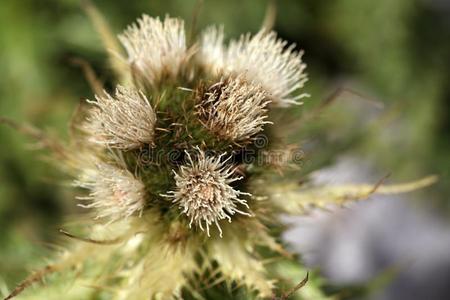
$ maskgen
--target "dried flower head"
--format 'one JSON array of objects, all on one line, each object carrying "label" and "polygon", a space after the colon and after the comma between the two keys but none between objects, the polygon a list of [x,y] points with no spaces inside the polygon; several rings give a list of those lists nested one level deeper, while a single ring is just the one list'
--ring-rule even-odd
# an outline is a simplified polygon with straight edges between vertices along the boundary
[{"label": "dried flower head", "polygon": [[287,47],[287,42],[277,38],[276,33],[262,30],[252,37],[250,34],[242,35],[238,41],[231,41],[228,47],[223,46],[223,41],[224,37],[222,28],[210,27],[203,35],[201,42],[200,59],[202,63],[210,72],[222,74],[245,74],[248,80],[256,82],[259,84],[269,93],[274,105],[279,106],[287,106],[291,104],[299,104],[298,100],[308,95],[305,94],[293,95],[299,91],[307,80],[307,76],[304,72],[306,66],[302,61],[303,52],[298,52],[294,51],[295,45]]},{"label": "dried flower head", "polygon": [[140,76],[146,79],[148,84],[153,85],[157,84],[165,76],[175,78],[178,74],[183,63],[187,58],[187,52],[184,23],[181,19],[166,17],[163,22],[158,18],[153,18],[143,14],[142,18],[137,20],[137,23],[130,25],[118,38],[124,46],[128,54],[128,61],[132,68],[138,72]]},{"label": "dried flower head", "polygon": [[145,188],[144,184],[126,169],[116,166],[101,162],[97,162],[95,168],[86,170],[82,177],[75,181],[75,185],[84,188],[89,189],[91,193],[86,197],[77,197],[80,199],[92,202],[88,204],[78,204],[82,207],[87,208],[93,208],[97,211],[96,219],[108,219],[112,222],[123,218],[127,218],[137,213],[141,213],[145,206]]},{"label": "dried flower head", "polygon": [[102,96],[96,96],[96,101],[87,101],[95,106],[87,119],[88,122],[84,125],[85,129],[90,134],[90,141],[109,147],[118,149],[127,150],[138,148],[145,144],[152,144],[154,136],[154,128],[156,121],[156,115],[145,95],[132,88],[126,88],[118,85],[114,97],[105,92]]},{"label": "dried flower head", "polygon": [[190,220],[189,227],[194,223],[199,226],[204,231],[203,222],[206,226],[207,235],[210,237],[209,228],[214,222],[222,237],[222,230],[219,224],[220,220],[226,219],[231,223],[231,216],[237,213],[244,215],[250,216],[250,213],[242,211],[238,207],[238,203],[248,208],[246,200],[238,198],[243,195],[252,196],[248,193],[244,193],[234,189],[230,184],[243,178],[234,176],[234,167],[226,163],[232,157],[222,161],[224,154],[216,157],[207,157],[205,153],[197,147],[196,150],[198,153],[193,159],[190,154],[186,151],[188,161],[187,165],[181,166],[179,172],[175,174],[176,190],[171,192],[164,196],[172,198],[182,211]]},{"label": "dried flower head", "polygon": [[236,142],[240,142],[248,140],[257,133],[263,130],[264,125],[271,122],[267,121],[267,106],[270,102],[266,92],[259,86],[248,82],[241,76],[226,79],[213,85],[207,90],[198,106],[200,115],[205,126],[212,132],[225,139]]}]

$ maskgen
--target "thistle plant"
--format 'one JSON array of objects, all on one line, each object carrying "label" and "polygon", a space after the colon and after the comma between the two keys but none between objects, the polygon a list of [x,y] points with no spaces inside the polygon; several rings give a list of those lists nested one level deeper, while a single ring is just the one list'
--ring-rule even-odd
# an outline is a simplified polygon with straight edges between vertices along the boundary
[{"label": "thistle plant", "polygon": [[[24,299],[209,299],[213,290],[227,290],[246,299],[271,299],[280,294],[279,283],[287,279],[290,284],[299,282],[303,278],[285,278],[275,271],[278,264],[288,261],[296,262],[294,255],[285,250],[279,236],[283,227],[278,219],[281,214],[303,214],[313,207],[324,207],[364,199],[374,193],[404,192],[431,183],[432,178],[406,185],[390,186],[376,185],[319,187],[312,185],[300,186],[295,178],[282,175],[302,162],[297,157],[300,149],[284,144],[273,116],[302,103],[301,99],[307,96],[303,89],[307,79],[303,53],[279,38],[276,33],[264,28],[255,34],[246,34],[226,42],[224,28],[213,26],[199,33],[194,42],[187,40],[184,20],[168,17],[161,19],[144,15],[117,37],[123,47],[102,27],[103,39],[112,54],[113,68],[118,79],[117,86],[110,91],[91,81],[96,95],[82,105],[74,121],[72,141],[64,143],[40,137],[53,152],[58,161],[73,178],[73,186],[79,188],[78,205],[86,210],[88,218],[81,218],[74,228],[80,235],[61,231],[69,239],[60,254],[43,269],[33,274],[15,289],[7,299],[20,295]],[[310,294],[326,298],[314,284],[305,284]],[[94,8],[89,6],[89,12],[100,27],[104,25]],[[45,278],[47,283],[25,290],[28,286]],[[271,153],[280,153],[283,159],[275,161]]]}]

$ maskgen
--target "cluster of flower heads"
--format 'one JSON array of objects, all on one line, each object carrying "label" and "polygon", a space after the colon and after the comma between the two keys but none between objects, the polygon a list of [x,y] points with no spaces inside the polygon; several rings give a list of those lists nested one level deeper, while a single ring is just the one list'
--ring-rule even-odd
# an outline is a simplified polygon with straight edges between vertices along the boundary
[{"label": "cluster of flower heads", "polygon": [[[292,258],[277,241],[277,214],[303,214],[310,206],[319,207],[365,199],[374,192],[391,193],[404,192],[431,184],[435,177],[397,187],[383,187],[370,185],[334,187],[299,186],[297,181],[290,179],[278,181],[266,176],[270,169],[277,171],[289,163],[291,148],[275,139],[275,149],[260,134],[271,123],[269,110],[296,104],[306,95],[300,92],[307,78],[301,52],[297,52],[274,34],[264,29],[254,35],[247,34],[225,45],[223,28],[211,27],[204,31],[196,42],[189,44],[186,39],[183,21],[167,17],[163,20],[144,16],[118,37],[126,51],[119,59],[127,66],[116,73],[122,79],[112,94],[97,86],[95,101],[88,101],[87,110],[81,109],[82,123],[72,144],[67,147],[51,142],[47,143],[59,156],[67,169],[76,173],[75,185],[89,190],[80,206],[94,210],[95,216],[90,235],[61,256],[60,260],[31,276],[17,287],[6,299],[10,299],[22,292],[25,288],[50,273],[72,270],[77,274],[69,280],[62,276],[63,285],[55,285],[57,296],[33,293],[29,299],[60,299],[62,288],[68,299],[104,299],[102,292],[110,292],[113,299],[182,299],[184,291],[196,299],[203,299],[200,291],[224,282],[227,287],[245,287],[262,299],[274,298],[274,279],[280,279],[283,275],[268,273],[265,262]],[[83,289],[66,289],[65,282],[74,282]],[[259,163],[254,164],[248,159],[248,154]],[[325,300],[316,289],[313,294]],[[217,228],[220,238],[211,233]],[[87,285],[96,287],[92,293]]]},{"label": "cluster of flower heads", "polygon": [[[262,30],[254,36],[247,34],[225,45],[223,29],[214,27],[208,28],[202,33],[198,43],[188,46],[183,21],[168,17],[162,20],[144,15],[137,23],[130,26],[118,37],[128,54],[124,59],[128,64],[133,80],[117,87],[113,96],[106,91],[96,97],[96,101],[87,101],[92,105],[83,127],[89,141],[106,150],[99,152],[99,161],[89,174],[80,177],[76,184],[91,191],[87,199],[90,203],[82,206],[97,209],[97,217],[115,220],[142,212],[146,206],[153,207],[162,202],[172,201],[171,209],[177,209],[188,222],[189,227],[194,225],[210,234],[210,225],[215,224],[222,237],[221,220],[231,221],[234,215],[251,216],[251,208],[246,200],[251,198],[250,193],[238,190],[235,184],[244,177],[236,175],[237,163],[233,160],[235,154],[251,144],[257,134],[264,130],[265,125],[269,124],[268,111],[273,107],[283,107],[298,103],[299,99],[306,95],[299,92],[307,79],[301,52],[296,52],[293,45],[289,47],[272,32]],[[166,173],[166,190],[162,192],[155,180],[147,180],[138,164],[129,163],[129,156],[139,157],[139,150],[148,149],[165,152],[180,148],[184,147],[184,161],[169,165],[171,172]]]}]

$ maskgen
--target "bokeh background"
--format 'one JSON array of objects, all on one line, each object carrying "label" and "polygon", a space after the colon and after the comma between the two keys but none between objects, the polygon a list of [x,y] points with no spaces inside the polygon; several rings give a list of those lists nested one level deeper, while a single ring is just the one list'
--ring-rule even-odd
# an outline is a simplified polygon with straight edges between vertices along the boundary
[{"label": "bokeh background", "polygon": [[[432,187],[399,197],[380,197],[350,207],[335,214],[315,213],[307,217],[285,219],[293,227],[284,235],[292,250],[302,252],[302,258],[310,268],[318,268],[329,281],[328,291],[343,299],[450,299],[450,2],[446,0],[279,0],[277,4],[275,28],[279,35],[304,50],[310,79],[305,90],[312,95],[302,108],[305,113],[320,111],[319,115],[300,128],[289,128],[311,153],[305,162],[304,172],[320,183],[373,182],[390,172],[390,182],[417,179],[429,174],[439,174],[440,181]],[[67,138],[67,128],[72,113],[82,99],[92,98],[92,93],[77,61],[81,59],[89,62],[106,86],[111,86],[110,70],[102,44],[79,0],[0,0],[0,115],[36,125],[56,136]],[[77,210],[69,181],[45,161],[45,152],[36,150],[32,142],[7,126],[0,126],[0,294],[4,293],[22,279],[32,267],[50,254],[60,225]],[[228,37],[236,37],[243,32],[257,32],[266,14],[267,0],[224,0],[104,1],[96,0],[95,4],[117,34],[142,14],[179,16],[191,23],[196,11],[199,29],[211,23],[224,23]],[[320,172],[309,173],[320,167]],[[327,102],[326,109],[319,109]]]}]

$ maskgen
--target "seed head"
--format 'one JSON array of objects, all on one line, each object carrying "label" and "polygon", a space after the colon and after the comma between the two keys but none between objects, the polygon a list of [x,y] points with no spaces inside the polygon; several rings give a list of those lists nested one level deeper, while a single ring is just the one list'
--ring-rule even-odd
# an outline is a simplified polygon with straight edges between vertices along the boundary
[{"label": "seed head", "polygon": [[244,74],[248,80],[258,83],[269,93],[274,105],[279,106],[287,106],[291,104],[299,104],[298,100],[308,95],[305,94],[295,95],[304,85],[307,80],[307,76],[304,72],[306,66],[302,61],[302,57],[303,53],[294,51],[295,44],[287,47],[287,42],[277,38],[276,32],[267,33],[264,29],[252,37],[250,34],[242,35],[239,40],[232,41],[227,48],[223,44],[224,37],[222,28],[212,27],[205,31],[201,43],[201,55],[200,59],[202,63],[210,72],[222,74]]},{"label": "seed head", "polygon": [[267,106],[270,102],[267,93],[259,86],[250,83],[241,76],[226,79],[211,86],[205,93],[201,102],[198,106],[203,123],[208,129],[221,137],[234,142],[240,142],[248,140],[263,129],[264,124],[271,123],[267,120]]},{"label": "seed head", "polygon": [[207,157],[205,153],[197,147],[196,150],[198,153],[194,158],[186,151],[188,160],[187,164],[181,167],[177,174],[174,170],[176,187],[176,191],[170,191],[166,197],[173,198],[173,202],[177,204],[182,211],[190,220],[189,227],[194,223],[204,230],[204,224],[208,235],[210,237],[209,228],[214,222],[222,237],[222,230],[218,222],[223,219],[227,219],[231,223],[231,216],[237,213],[244,215],[250,216],[250,214],[238,209],[238,203],[248,208],[246,200],[240,199],[241,195],[251,196],[250,194],[241,192],[233,188],[230,184],[243,178],[234,176],[234,169],[232,165],[227,165],[227,161],[232,157],[222,161],[224,154],[216,157]]},{"label": "seed head", "polygon": [[119,35],[119,39],[126,49],[128,56],[128,61],[133,70],[137,71],[139,75],[146,79],[147,83],[153,86],[159,82],[165,75],[174,78],[178,75],[180,68],[187,58],[186,43],[184,23],[181,19],[166,17],[163,22],[158,18],[152,18],[147,15],[143,15],[142,18],[137,20],[137,23],[131,25],[125,30],[123,34]]},{"label": "seed head", "polygon": [[108,219],[112,222],[123,218],[127,218],[138,212],[141,213],[145,205],[145,188],[143,183],[132,174],[124,168],[120,168],[103,162],[98,162],[94,168],[86,171],[80,179],[75,181],[75,185],[84,188],[89,189],[91,193],[86,197],[77,197],[80,199],[92,202],[86,205],[80,204],[81,207],[88,208],[92,208],[96,209],[97,213],[96,219],[104,218]]},{"label": "seed head", "polygon": [[128,150],[141,147],[145,144],[152,144],[154,137],[154,128],[156,121],[156,116],[148,100],[144,94],[132,88],[126,88],[118,85],[114,97],[105,92],[103,96],[96,96],[96,101],[87,101],[95,106],[87,119],[88,122],[84,125],[85,129],[90,135],[90,141],[109,147],[125,150]]}]

